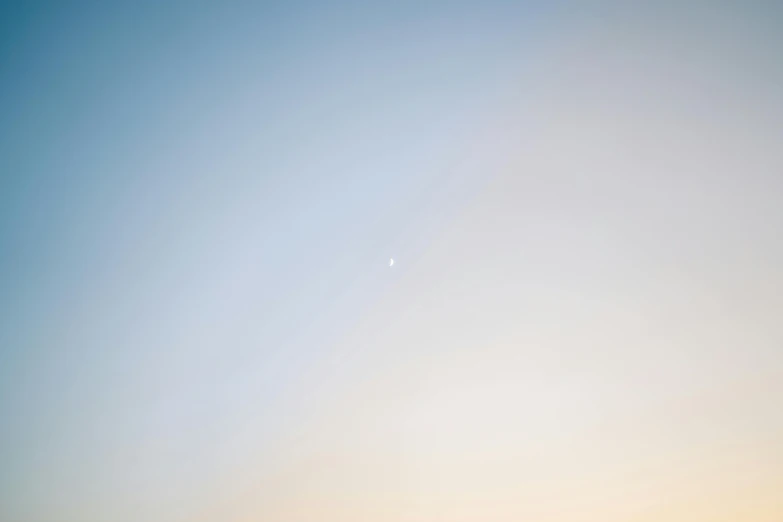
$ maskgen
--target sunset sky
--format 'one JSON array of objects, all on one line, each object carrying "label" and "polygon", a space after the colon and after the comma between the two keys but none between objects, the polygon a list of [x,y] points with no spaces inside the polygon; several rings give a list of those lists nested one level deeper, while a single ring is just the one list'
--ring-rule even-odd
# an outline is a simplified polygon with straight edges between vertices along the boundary
[{"label": "sunset sky", "polygon": [[780,522],[783,518],[783,31],[783,8],[764,1],[599,2],[407,1],[397,2],[24,2],[0,5],[0,520],[7,522]]}]

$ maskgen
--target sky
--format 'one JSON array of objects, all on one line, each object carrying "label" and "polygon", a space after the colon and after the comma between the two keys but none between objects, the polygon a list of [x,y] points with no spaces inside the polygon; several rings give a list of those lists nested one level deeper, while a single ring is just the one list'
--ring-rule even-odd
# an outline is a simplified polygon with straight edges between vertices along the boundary
[{"label": "sky", "polygon": [[335,521],[723,522],[777,522],[783,518],[783,196],[783,10],[772,2],[544,2],[472,1],[312,2],[29,2],[0,5],[0,519],[7,521]]}]

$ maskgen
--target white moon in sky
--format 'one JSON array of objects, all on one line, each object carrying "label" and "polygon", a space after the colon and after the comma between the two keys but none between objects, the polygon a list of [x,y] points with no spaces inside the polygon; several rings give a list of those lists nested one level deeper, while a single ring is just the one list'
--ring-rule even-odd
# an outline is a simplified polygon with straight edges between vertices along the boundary
[{"label": "white moon in sky", "polygon": [[389,267],[392,267],[394,263],[393,257],[391,260],[390,258]]}]

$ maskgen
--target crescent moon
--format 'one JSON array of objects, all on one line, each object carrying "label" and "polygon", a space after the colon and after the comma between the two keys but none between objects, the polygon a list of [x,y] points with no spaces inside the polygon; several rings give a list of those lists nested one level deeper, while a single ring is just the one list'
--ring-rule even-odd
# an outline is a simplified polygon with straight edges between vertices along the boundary
[{"label": "crescent moon", "polygon": [[393,258],[390,258],[389,265],[389,267],[392,267],[394,263],[394,262]]}]

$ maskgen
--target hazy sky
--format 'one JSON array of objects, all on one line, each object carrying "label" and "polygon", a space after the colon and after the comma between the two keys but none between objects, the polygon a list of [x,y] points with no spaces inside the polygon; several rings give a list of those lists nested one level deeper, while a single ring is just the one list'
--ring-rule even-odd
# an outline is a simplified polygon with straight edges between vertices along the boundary
[{"label": "hazy sky", "polygon": [[772,2],[586,2],[424,1],[412,2],[290,2],[232,5],[228,2],[24,3],[0,6],[0,519],[7,522],[337,521],[779,522],[783,516],[783,11]]}]

